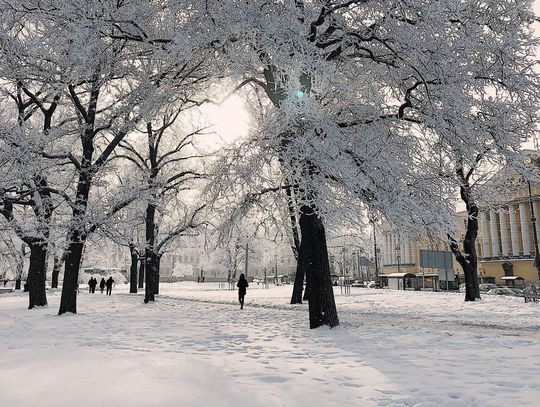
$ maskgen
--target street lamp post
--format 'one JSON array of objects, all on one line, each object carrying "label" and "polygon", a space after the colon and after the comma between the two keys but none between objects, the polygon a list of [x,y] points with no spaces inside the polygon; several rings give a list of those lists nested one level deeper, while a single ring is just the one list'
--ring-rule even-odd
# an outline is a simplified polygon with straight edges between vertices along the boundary
[{"label": "street lamp post", "polygon": [[378,255],[377,250],[378,250],[377,246],[376,233],[375,222],[373,222],[373,228],[374,248],[374,253],[375,273],[375,286],[379,288],[379,279],[378,260]]},{"label": "street lamp post", "polygon": [[397,261],[397,268],[399,274],[401,271],[401,258],[400,249],[400,245],[398,242],[395,246],[396,255]]},{"label": "street lamp post", "polygon": [[247,280],[248,274],[248,270],[249,252],[249,244],[250,243],[246,242],[245,249],[245,271],[244,275]]},{"label": "street lamp post", "polygon": [[345,269],[346,255],[346,251],[345,247],[342,247],[342,276],[345,277]]},{"label": "street lamp post", "polygon": [[528,195],[529,203],[531,214],[531,219],[533,232],[533,236],[535,248],[535,258],[534,262],[536,269],[537,267],[539,282],[540,280],[540,256],[539,251],[538,232],[536,226],[536,218],[534,210],[534,202],[533,204],[531,185],[530,181],[526,181],[528,182]]},{"label": "street lamp post", "polygon": [[277,259],[278,257],[276,253],[275,258],[275,281],[276,287],[278,284],[278,261]]}]

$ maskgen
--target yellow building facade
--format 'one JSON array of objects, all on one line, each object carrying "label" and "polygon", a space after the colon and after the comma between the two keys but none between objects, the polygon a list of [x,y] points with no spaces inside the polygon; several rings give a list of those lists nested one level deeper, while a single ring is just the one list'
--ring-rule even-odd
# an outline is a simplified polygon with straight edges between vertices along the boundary
[{"label": "yellow building facade", "polygon": [[[482,208],[479,215],[479,235],[477,241],[477,251],[479,259],[478,272],[480,278],[491,278],[498,284],[502,282],[501,278],[505,276],[516,276],[521,277],[527,282],[539,282],[538,270],[534,264],[540,230],[540,185],[531,185],[530,194],[528,185],[526,182],[518,191],[515,198],[496,207]],[[466,213],[461,213],[462,223],[466,220]],[[537,238],[533,235],[536,228]],[[532,221],[535,217],[534,226]]]},{"label": "yellow building facade", "polygon": [[[530,194],[527,182],[523,184],[512,198],[498,205],[481,206],[479,216],[479,231],[477,240],[478,274],[480,281],[506,285],[506,280],[501,278],[513,276],[523,278],[525,283],[539,282],[538,270],[534,264],[537,241],[534,236],[531,207],[534,213],[537,238],[540,239],[540,185],[531,185]],[[382,228],[381,250],[382,276],[398,273],[411,273],[417,276],[439,273],[438,269],[420,267],[420,250],[449,251],[449,247],[445,239],[414,239],[400,236],[386,224]],[[463,241],[467,219],[467,212],[457,212],[456,218],[458,233],[458,240]],[[463,271],[453,257],[452,264],[444,267],[453,270],[458,279],[463,281]]]}]

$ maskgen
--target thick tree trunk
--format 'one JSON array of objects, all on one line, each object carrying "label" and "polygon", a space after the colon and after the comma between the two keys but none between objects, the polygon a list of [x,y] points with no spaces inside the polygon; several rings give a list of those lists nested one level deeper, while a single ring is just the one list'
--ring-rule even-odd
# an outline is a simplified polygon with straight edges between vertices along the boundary
[{"label": "thick tree trunk", "polygon": [[51,288],[58,288],[59,276],[62,266],[64,263],[67,253],[65,252],[64,251],[61,257],[58,257],[56,254],[54,257],[54,263],[53,267],[51,284]]},{"label": "thick tree trunk", "polygon": [[145,270],[146,276],[145,280],[146,284],[145,291],[145,297],[144,302],[146,303],[155,301],[155,295],[156,289],[155,284],[157,271],[158,257],[155,251],[155,213],[156,209],[155,205],[151,203],[147,205],[145,220],[146,232],[146,261]]},{"label": "thick tree trunk", "polygon": [[154,292],[157,296],[159,293],[159,287],[160,273],[160,269],[161,255],[158,254],[156,257],[156,268],[154,276]]},{"label": "thick tree trunk", "polygon": [[137,293],[137,277],[138,257],[138,253],[134,245],[130,244],[129,246],[131,259],[130,276],[130,293]]},{"label": "thick tree trunk", "polygon": [[140,261],[138,275],[138,288],[144,288],[145,274],[145,261]]},{"label": "thick tree trunk", "polygon": [[51,280],[51,288],[58,288],[59,274],[60,273],[61,263],[59,268],[58,266],[60,262],[59,258],[56,254],[53,260],[53,268]]},{"label": "thick tree trunk", "polygon": [[313,207],[307,205],[303,205],[300,212],[300,227],[302,236],[300,253],[301,261],[305,268],[307,274],[309,291],[308,295],[310,324],[311,329],[324,325],[332,327],[339,325],[339,321],[334,298],[327,248],[325,232],[325,228],[321,218],[316,214]]},{"label": "thick tree trunk", "polygon": [[460,250],[458,242],[454,239],[450,237],[450,247],[456,259],[461,266],[464,272],[466,292],[465,293],[465,301],[474,301],[481,298],[477,274],[477,256],[475,244],[478,232],[478,217],[479,209],[472,195],[468,179],[465,177],[462,168],[456,172],[461,180],[462,184],[460,188],[460,194],[463,201],[466,205],[468,215],[466,231],[463,243],[463,250]]},{"label": "thick tree trunk", "polygon": [[24,242],[21,244],[20,255],[19,259],[17,262],[16,269],[15,286],[15,290],[20,290],[21,288],[21,283],[24,266],[24,261],[26,254],[26,245]]},{"label": "thick tree trunk", "polygon": [[68,253],[66,257],[65,264],[61,301],[58,315],[61,315],[67,312],[76,313],[77,309],[78,278],[81,259],[84,247],[84,241],[78,241],[74,239],[75,241],[71,243],[68,248]]},{"label": "thick tree trunk", "polygon": [[46,289],[47,250],[47,244],[42,242],[38,243],[29,243],[30,253],[30,262],[27,283],[26,285],[29,293],[29,310],[37,306],[47,306]]},{"label": "thick tree trunk", "polygon": [[293,286],[293,290],[290,303],[293,304],[301,304],[302,300],[304,276],[305,275],[303,265],[303,264],[300,260],[299,250],[300,252],[300,237],[297,223],[295,195],[293,192],[291,187],[287,187],[286,191],[288,202],[288,208],[294,245],[293,250],[297,263],[296,273]]},{"label": "thick tree trunk", "polygon": [[145,279],[145,297],[144,302],[146,303],[155,301],[155,292],[156,294],[155,281],[156,281],[155,276],[157,273],[156,266],[157,268],[157,255],[151,250],[147,247],[146,254]]},{"label": "thick tree trunk", "polygon": [[291,300],[291,304],[301,304],[302,300],[304,277],[305,276],[304,269],[302,261],[302,256],[299,254],[297,261],[296,273]]}]

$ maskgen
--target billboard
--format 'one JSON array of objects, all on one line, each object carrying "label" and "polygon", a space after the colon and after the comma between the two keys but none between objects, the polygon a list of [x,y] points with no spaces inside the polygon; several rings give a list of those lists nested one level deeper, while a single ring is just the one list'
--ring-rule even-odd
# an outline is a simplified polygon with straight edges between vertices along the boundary
[{"label": "billboard", "polygon": [[453,254],[449,251],[424,250],[420,250],[420,268],[433,268],[438,269],[439,279],[443,281],[454,281],[455,278],[453,270]]}]

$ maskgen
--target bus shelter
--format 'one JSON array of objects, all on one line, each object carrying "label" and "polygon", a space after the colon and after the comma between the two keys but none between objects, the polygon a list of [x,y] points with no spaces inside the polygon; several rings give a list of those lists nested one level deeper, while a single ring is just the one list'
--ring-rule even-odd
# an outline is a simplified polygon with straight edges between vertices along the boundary
[{"label": "bus shelter", "polygon": [[388,288],[398,290],[416,290],[416,275],[412,273],[393,273],[386,275],[388,282]]}]

